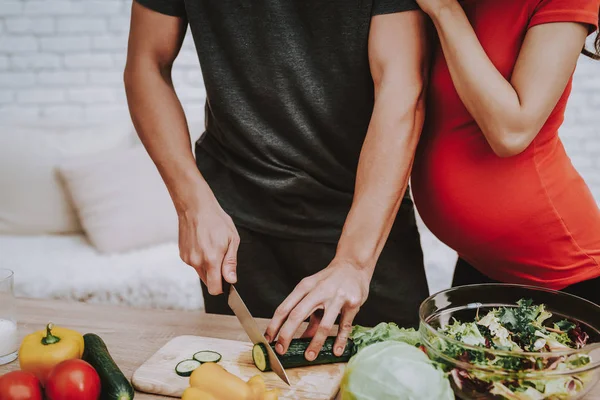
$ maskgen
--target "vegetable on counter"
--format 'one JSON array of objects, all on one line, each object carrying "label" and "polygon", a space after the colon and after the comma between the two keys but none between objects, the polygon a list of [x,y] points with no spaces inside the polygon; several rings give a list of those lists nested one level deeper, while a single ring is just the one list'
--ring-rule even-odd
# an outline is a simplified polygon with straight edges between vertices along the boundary
[{"label": "vegetable on counter", "polygon": [[399,399],[444,400],[455,400],[454,394],[445,373],[436,367],[434,363],[418,348],[406,343],[394,341],[383,341],[368,346],[359,351],[350,361],[346,369],[341,385],[341,400]]},{"label": "vegetable on counter", "polygon": [[215,363],[204,363],[194,370],[190,378],[190,387],[183,393],[182,400],[278,400],[278,392],[275,390],[267,390],[264,380],[261,376],[256,376],[252,378],[247,382],[232,374],[227,371],[221,366]]},{"label": "vegetable on counter", "polygon": [[193,387],[188,387],[184,392],[182,396],[182,400],[220,400],[208,392],[207,392],[197,388]]},{"label": "vegetable on counter", "polygon": [[257,400],[278,400],[278,392],[275,390],[267,390],[265,382],[261,375],[257,375],[249,379],[247,383],[250,387],[251,391],[251,398]]},{"label": "vegetable on counter", "polygon": [[45,393],[48,400],[99,400],[101,391],[101,382],[97,372],[89,363],[79,359],[72,359],[61,362],[54,367],[48,376],[45,388]]},{"label": "vegetable on counter", "polygon": [[[307,366],[347,362],[355,353],[355,345],[350,339],[341,357],[337,357],[333,352],[333,346],[336,338],[332,336],[327,338],[320,353],[314,361],[308,361],[305,357],[305,353],[312,339],[313,338],[298,338],[291,341],[286,354],[282,355],[276,353],[283,367],[287,369]],[[271,367],[268,360],[268,354],[264,344],[258,343],[253,346],[252,355],[255,366],[262,372],[271,371]],[[274,344],[270,346],[274,349]]]},{"label": "vegetable on counter", "polygon": [[134,398],[134,390],[129,381],[123,374],[112,358],[103,340],[97,334],[89,333],[83,336],[85,347],[83,355],[83,359],[93,366],[97,372],[101,381],[102,387],[102,394],[101,398],[104,400],[130,400]]},{"label": "vegetable on counter", "polygon": [[42,400],[43,398],[41,385],[37,377],[30,372],[20,371],[13,371],[0,376],[0,400]]},{"label": "vegetable on counter", "polygon": [[22,370],[33,373],[40,381],[44,386],[48,375],[55,366],[64,360],[77,359],[81,358],[84,348],[84,343],[83,336],[79,333],[73,330],[60,327],[56,327],[50,322],[44,330],[35,332],[25,337],[22,342],[19,351],[19,361]]}]

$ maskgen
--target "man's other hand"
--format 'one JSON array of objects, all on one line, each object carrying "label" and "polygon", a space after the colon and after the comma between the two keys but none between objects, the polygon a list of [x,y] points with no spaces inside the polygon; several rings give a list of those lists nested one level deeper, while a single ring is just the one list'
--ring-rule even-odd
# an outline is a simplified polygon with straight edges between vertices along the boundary
[{"label": "man's other hand", "polygon": [[310,317],[310,322],[304,336],[314,336],[305,353],[305,358],[309,361],[314,361],[321,350],[325,341],[335,324],[337,318],[341,315],[338,333],[333,349],[335,355],[341,356],[345,348],[352,329],[353,320],[368,297],[371,275],[369,271],[359,267],[348,261],[336,259],[325,269],[302,280],[293,291],[277,309],[266,331],[266,339],[271,341],[277,338],[276,351],[280,354],[285,354],[294,335],[304,321]]}]

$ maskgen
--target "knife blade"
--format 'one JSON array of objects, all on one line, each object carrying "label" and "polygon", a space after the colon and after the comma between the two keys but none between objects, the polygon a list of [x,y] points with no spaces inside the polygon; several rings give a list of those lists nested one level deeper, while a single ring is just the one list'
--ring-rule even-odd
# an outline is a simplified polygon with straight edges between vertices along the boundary
[{"label": "knife blade", "polygon": [[279,359],[269,343],[268,343],[238,292],[233,285],[230,285],[228,300],[228,304],[238,319],[253,344],[262,343],[266,349],[272,370],[288,385],[290,385],[289,379]]}]

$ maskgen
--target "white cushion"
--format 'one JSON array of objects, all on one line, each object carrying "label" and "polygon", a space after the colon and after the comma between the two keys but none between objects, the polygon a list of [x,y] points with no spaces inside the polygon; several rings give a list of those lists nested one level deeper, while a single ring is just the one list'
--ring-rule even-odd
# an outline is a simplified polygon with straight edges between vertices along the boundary
[{"label": "white cushion", "polygon": [[122,252],[166,242],[176,242],[178,234],[178,222],[176,212],[167,190],[155,166],[143,146],[137,145],[131,148],[115,150],[83,158],[74,159],[60,166],[59,169],[80,218],[81,223],[92,244],[102,253],[111,253]]},{"label": "white cushion", "polygon": [[43,123],[14,126],[4,125],[0,126],[0,234],[35,234],[80,232],[81,228],[73,209],[56,174],[55,168],[64,159],[76,156],[114,148],[130,146],[135,138],[134,131],[130,123],[91,125],[66,125]]}]

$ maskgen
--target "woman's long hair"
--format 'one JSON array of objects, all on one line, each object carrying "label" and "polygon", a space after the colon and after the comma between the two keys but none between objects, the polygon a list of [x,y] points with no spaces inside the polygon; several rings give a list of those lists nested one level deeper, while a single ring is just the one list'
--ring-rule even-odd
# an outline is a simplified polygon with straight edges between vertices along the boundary
[{"label": "woman's long hair", "polygon": [[[595,40],[593,44],[593,50],[589,50],[586,48],[584,48],[582,53],[587,56],[595,60],[600,60],[600,32],[598,32],[598,33]],[[599,25],[600,23],[600,14],[599,16]]]}]

